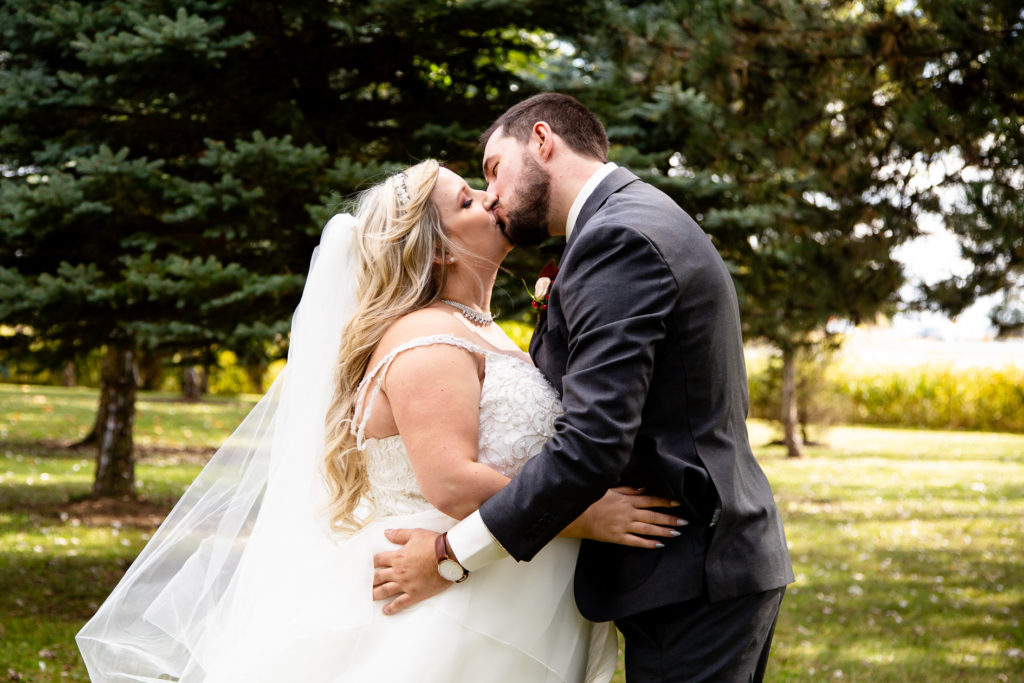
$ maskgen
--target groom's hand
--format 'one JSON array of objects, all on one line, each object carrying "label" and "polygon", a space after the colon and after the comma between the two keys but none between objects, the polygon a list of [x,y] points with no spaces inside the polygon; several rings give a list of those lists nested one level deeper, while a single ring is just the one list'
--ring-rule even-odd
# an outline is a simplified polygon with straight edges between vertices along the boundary
[{"label": "groom's hand", "polygon": [[375,554],[374,561],[373,600],[395,598],[381,610],[386,615],[392,615],[416,603],[440,593],[452,584],[438,574],[435,544],[438,533],[422,529],[387,530],[385,534],[392,543],[403,545],[398,550]]}]

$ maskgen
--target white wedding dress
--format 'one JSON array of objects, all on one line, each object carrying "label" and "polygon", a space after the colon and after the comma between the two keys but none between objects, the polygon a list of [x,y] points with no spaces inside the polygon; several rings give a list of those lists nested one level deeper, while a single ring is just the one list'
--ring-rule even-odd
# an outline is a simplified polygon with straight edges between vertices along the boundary
[{"label": "white wedding dress", "polygon": [[[366,454],[374,516],[359,532],[342,538],[329,530],[325,512],[328,497],[322,471],[324,422],[335,382],[330,372],[344,323],[352,309],[350,216],[337,216],[326,228],[293,323],[288,365],[265,396],[192,484],[94,617],[76,637],[92,680],[113,683],[171,681],[187,683],[441,682],[445,683],[608,682],[616,666],[616,638],[611,624],[592,624],[579,616],[572,594],[578,541],[557,538],[527,564],[506,558],[472,573],[468,580],[393,616],[385,617],[371,595],[374,553],[395,548],[383,537],[385,528],[449,529],[456,521],[433,508],[421,494],[400,437],[359,440]],[[456,336],[447,335],[417,339],[397,349],[367,376],[366,415],[394,356],[427,344],[452,344],[486,359],[480,405],[479,460],[512,477],[553,433],[553,421],[561,411],[554,392],[537,369],[518,358],[480,347]]]},{"label": "white wedding dress", "polygon": [[[469,579],[420,604],[388,617],[371,598],[373,554],[395,548],[382,533],[388,528],[424,528],[443,532],[457,521],[436,510],[421,494],[400,436],[363,441],[375,511],[373,521],[349,538],[293,540],[297,559],[281,541],[261,543],[254,532],[231,589],[193,640],[189,664],[178,681],[405,683],[607,682],[613,676],[617,659],[616,635],[610,623],[592,624],[577,612],[572,591],[578,540],[556,538],[529,563],[517,563],[509,557],[472,573]],[[553,390],[536,368],[520,359],[476,346],[458,337],[447,335],[414,340],[396,349],[368,376],[367,415],[389,365],[398,354],[427,344],[450,344],[485,357],[485,373],[480,402],[479,461],[512,478],[553,433],[553,420],[562,411]],[[173,581],[153,604],[155,614],[188,612],[193,602],[175,592]],[[159,680],[141,675],[101,680]]]},{"label": "white wedding dress", "polygon": [[[381,604],[375,604],[359,629],[359,639],[335,650],[337,677],[305,678],[301,680],[482,682],[535,681],[608,681],[616,665],[616,638],[610,624],[591,624],[578,614],[572,592],[578,540],[557,538],[530,563],[517,563],[509,557],[473,573],[466,582],[455,585],[421,605],[388,618],[380,614]],[[516,357],[483,348],[453,335],[440,335],[413,340],[395,349],[366,376],[366,416],[370,413],[380,384],[396,356],[418,347],[439,343],[456,346],[485,358],[485,378],[481,389],[478,461],[512,478],[538,451],[553,434],[553,421],[562,411],[554,391],[535,367]],[[356,545],[367,548],[356,552],[367,556],[391,547],[382,534],[384,529],[416,527],[444,531],[456,522],[427,503],[418,485],[400,436],[365,440],[369,480],[377,518],[356,537],[342,544],[348,554]],[[337,599],[363,600],[369,571],[355,581],[356,591],[338,590]]]},{"label": "white wedding dress", "polygon": [[[207,662],[208,681],[397,682],[477,683],[609,681],[616,665],[616,642],[611,624],[592,624],[577,613],[572,591],[578,540],[556,539],[530,562],[520,564],[508,557],[471,574],[469,579],[420,604],[392,616],[381,615],[382,603],[371,603],[372,554],[395,548],[383,536],[386,528],[424,528],[443,532],[456,522],[437,510],[422,496],[400,436],[386,438],[359,440],[366,453],[371,496],[375,506],[375,519],[354,536],[336,541],[334,556],[322,558],[333,568],[308,573],[301,583],[291,582],[291,595],[278,595],[221,629],[215,657]],[[512,478],[553,433],[553,419],[562,411],[553,390],[535,367],[512,356],[482,348],[454,335],[441,335],[414,340],[395,349],[365,378],[367,416],[390,364],[398,354],[430,344],[449,344],[485,357],[485,379],[480,393],[479,461]]]}]

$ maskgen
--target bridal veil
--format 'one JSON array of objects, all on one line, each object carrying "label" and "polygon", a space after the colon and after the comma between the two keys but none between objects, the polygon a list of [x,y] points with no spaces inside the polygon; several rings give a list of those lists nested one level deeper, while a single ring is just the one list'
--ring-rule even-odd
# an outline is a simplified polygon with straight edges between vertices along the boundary
[{"label": "bridal veil", "polygon": [[[291,592],[316,590],[303,577],[316,575],[316,567],[334,554],[325,516],[316,513],[327,505],[327,492],[321,476],[325,418],[333,387],[333,374],[342,331],[355,309],[354,217],[340,214],[329,221],[314,254],[301,300],[293,318],[287,365],[267,393],[201,472],[103,605],[76,637],[93,681],[189,680],[191,673],[214,662],[229,640],[247,636],[236,627],[247,622],[246,614],[259,610],[285,628],[298,606],[290,600]],[[251,601],[253,595],[267,596],[267,600]],[[314,505],[297,505],[295,501],[312,501]]]}]

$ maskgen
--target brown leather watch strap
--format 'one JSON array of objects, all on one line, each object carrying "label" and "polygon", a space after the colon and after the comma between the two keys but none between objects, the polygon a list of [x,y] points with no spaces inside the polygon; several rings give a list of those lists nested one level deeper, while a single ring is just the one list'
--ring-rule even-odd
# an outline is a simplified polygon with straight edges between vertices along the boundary
[{"label": "brown leather watch strap", "polygon": [[435,542],[436,561],[440,562],[446,559],[449,559],[447,549],[447,541],[446,532],[438,535]]},{"label": "brown leather watch strap", "polygon": [[453,563],[463,570],[462,577],[453,582],[460,583],[466,580],[469,576],[469,572],[466,568],[462,566],[460,562],[448,553],[447,538],[447,531],[437,536],[435,543],[435,550],[436,560],[439,566],[444,562],[449,562]]}]

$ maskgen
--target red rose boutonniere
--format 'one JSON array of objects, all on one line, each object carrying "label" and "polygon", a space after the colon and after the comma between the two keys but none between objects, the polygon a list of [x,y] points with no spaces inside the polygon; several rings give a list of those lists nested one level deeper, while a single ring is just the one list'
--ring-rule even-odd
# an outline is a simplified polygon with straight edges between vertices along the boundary
[{"label": "red rose boutonniere", "polygon": [[555,281],[558,271],[558,267],[555,261],[550,261],[541,270],[533,291],[527,290],[531,297],[533,308],[540,311],[546,311],[551,287]]}]

